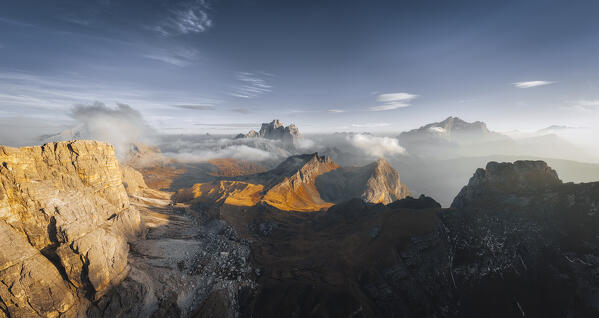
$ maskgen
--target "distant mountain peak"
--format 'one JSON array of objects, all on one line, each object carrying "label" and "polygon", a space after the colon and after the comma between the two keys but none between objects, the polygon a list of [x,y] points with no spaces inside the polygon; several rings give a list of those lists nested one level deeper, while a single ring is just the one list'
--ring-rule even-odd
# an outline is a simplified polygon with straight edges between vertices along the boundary
[{"label": "distant mountain peak", "polygon": [[412,135],[433,134],[450,136],[457,133],[475,133],[486,134],[490,133],[485,123],[480,121],[471,122],[467,122],[457,117],[451,116],[440,122],[431,123],[409,131],[402,133],[403,136]]},{"label": "distant mountain peak", "polygon": [[409,131],[403,132],[398,136],[401,143],[413,148],[432,144],[441,145],[464,144],[477,144],[490,141],[505,140],[510,138],[497,132],[490,131],[485,123],[481,121],[468,122],[457,117],[451,116],[440,122],[431,123]]},{"label": "distant mountain peak", "polygon": [[236,136],[237,139],[242,138],[262,138],[276,140],[280,140],[287,144],[295,145],[296,141],[302,138],[302,136],[297,127],[293,124],[286,126],[278,119],[274,119],[271,123],[262,123],[260,130],[257,133],[255,130],[251,130],[246,134],[240,134]]}]

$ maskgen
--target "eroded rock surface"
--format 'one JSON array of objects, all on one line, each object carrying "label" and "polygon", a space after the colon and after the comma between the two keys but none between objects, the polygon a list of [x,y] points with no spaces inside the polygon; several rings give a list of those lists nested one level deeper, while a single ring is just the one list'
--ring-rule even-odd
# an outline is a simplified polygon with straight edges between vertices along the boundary
[{"label": "eroded rock surface", "polygon": [[135,238],[142,230],[139,212],[130,203],[122,182],[119,166],[112,146],[105,143],[90,141],[72,141],[46,144],[42,146],[15,148],[0,146],[0,228],[3,233],[1,239],[4,247],[0,253],[0,307],[7,316],[45,316],[76,315],[91,301],[98,299],[125,277],[129,270],[127,258],[129,248],[127,241]]}]

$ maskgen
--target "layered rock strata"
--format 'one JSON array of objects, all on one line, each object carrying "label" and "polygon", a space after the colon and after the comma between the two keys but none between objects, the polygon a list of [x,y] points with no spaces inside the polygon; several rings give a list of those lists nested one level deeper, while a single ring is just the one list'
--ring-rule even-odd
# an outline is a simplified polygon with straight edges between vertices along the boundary
[{"label": "layered rock strata", "polygon": [[90,301],[96,300],[125,278],[129,270],[127,259],[129,247],[127,241],[136,237],[142,229],[139,213],[130,203],[121,178],[121,173],[112,145],[93,141],[73,141],[46,144],[42,146],[15,148],[0,146],[0,237],[5,248],[0,249],[0,314],[13,317],[30,316],[75,316]]}]

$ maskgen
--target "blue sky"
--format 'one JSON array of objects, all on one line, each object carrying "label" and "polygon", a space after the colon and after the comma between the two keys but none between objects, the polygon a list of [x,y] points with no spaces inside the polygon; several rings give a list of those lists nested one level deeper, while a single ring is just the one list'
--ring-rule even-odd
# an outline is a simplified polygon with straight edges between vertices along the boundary
[{"label": "blue sky", "polygon": [[597,1],[356,1],[164,0],[128,1],[106,0],[78,1],[40,1],[23,0],[0,2],[0,118],[29,117],[43,120],[68,123],[73,105],[100,102],[113,106],[122,102],[140,111],[151,125],[164,132],[241,132],[274,118],[296,123],[304,132],[358,131],[393,132],[412,128],[453,115],[469,120],[482,120],[495,130],[536,129],[551,125],[590,127],[599,124],[599,25]]}]

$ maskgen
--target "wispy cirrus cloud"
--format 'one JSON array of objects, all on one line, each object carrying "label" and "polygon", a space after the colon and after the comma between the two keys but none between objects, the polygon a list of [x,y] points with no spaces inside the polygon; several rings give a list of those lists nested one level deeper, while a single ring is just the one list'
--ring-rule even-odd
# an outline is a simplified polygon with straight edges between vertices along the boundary
[{"label": "wispy cirrus cloud", "polygon": [[518,88],[529,88],[553,84],[556,82],[550,81],[537,80],[533,81],[529,81],[517,82],[511,84]]},{"label": "wispy cirrus cloud", "polygon": [[272,91],[272,86],[267,82],[266,77],[272,77],[272,75],[264,72],[240,72],[236,74],[236,79],[239,84],[235,86],[233,92],[229,93],[232,96],[240,98],[244,98],[248,99],[255,98]]},{"label": "wispy cirrus cloud", "polygon": [[210,110],[214,110],[214,106],[212,105],[204,105],[186,104],[182,104],[180,105],[173,105],[173,107],[191,110],[204,111]]},{"label": "wispy cirrus cloud", "polygon": [[192,94],[188,91],[147,89],[136,85],[124,82],[99,82],[95,79],[83,76],[70,74],[58,74],[51,76],[25,72],[12,71],[14,72],[0,72],[0,108],[4,111],[14,111],[21,113],[28,111],[40,116],[59,117],[73,105],[82,104],[89,104],[99,101],[116,102],[138,106],[142,110],[170,109],[168,107],[187,107],[212,106],[218,104],[219,100]]},{"label": "wispy cirrus cloud", "polygon": [[403,92],[399,93],[392,93],[382,94],[378,96],[377,101],[382,103],[381,105],[370,107],[369,108],[370,111],[384,111],[407,107],[410,106],[410,102],[420,96],[418,95]]},{"label": "wispy cirrus cloud", "polygon": [[186,48],[171,48],[167,50],[162,49],[149,53],[142,55],[142,57],[181,67],[187,66],[194,63],[199,59],[200,55],[199,51],[194,49]]},{"label": "wispy cirrus cloud", "polygon": [[208,13],[209,6],[207,2],[203,0],[196,0],[179,3],[176,7],[169,10],[167,17],[158,25],[151,27],[151,29],[163,36],[169,36],[185,34],[201,33],[206,31],[213,26],[213,22]]},{"label": "wispy cirrus cloud", "polygon": [[343,113],[347,111],[340,109],[328,109],[330,110],[326,110],[330,113]]}]

